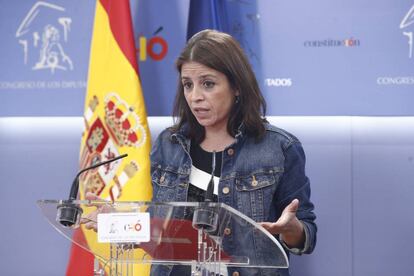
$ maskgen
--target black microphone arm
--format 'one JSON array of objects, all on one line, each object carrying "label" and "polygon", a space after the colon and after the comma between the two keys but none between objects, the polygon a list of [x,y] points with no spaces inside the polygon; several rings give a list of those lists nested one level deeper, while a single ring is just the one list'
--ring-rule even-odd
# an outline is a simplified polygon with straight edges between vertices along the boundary
[{"label": "black microphone arm", "polygon": [[212,162],[212,168],[211,177],[206,190],[205,195],[204,202],[212,202],[214,198],[214,185],[215,187],[214,180],[214,176],[216,164],[216,153],[217,152],[213,151]]},{"label": "black microphone arm", "polygon": [[83,169],[78,172],[72,184],[69,196],[69,200],[76,200],[77,198],[78,191],[79,187],[79,178],[81,174],[89,170],[94,169],[103,165],[110,163],[128,156],[128,154],[124,154],[108,160],[101,162],[97,163],[93,165]]},{"label": "black microphone arm", "polygon": [[57,222],[58,222],[65,227],[78,227],[80,222],[80,218],[83,212],[79,205],[72,202],[77,199],[78,192],[79,188],[79,178],[81,174],[89,170],[94,169],[100,166],[110,163],[128,156],[128,154],[124,154],[111,159],[97,163],[93,165],[83,169],[78,172],[72,184],[70,192],[68,201],[58,205],[57,217],[56,218]]}]

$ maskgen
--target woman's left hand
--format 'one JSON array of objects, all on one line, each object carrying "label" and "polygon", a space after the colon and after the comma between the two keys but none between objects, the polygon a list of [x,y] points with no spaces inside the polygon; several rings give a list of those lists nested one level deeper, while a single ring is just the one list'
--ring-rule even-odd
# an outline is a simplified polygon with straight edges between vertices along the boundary
[{"label": "woman's left hand", "polygon": [[268,231],[272,234],[280,234],[287,245],[291,247],[300,247],[303,245],[305,238],[304,227],[303,225],[296,216],[297,211],[299,206],[299,199],[294,199],[290,204],[286,206],[278,220],[275,222],[260,222],[259,224]]}]

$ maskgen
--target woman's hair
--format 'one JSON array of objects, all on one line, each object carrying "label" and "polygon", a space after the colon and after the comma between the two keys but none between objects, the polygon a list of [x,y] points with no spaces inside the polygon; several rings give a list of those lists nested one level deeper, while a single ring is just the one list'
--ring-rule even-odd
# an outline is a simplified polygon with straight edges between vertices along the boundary
[{"label": "woman's hair", "polygon": [[255,76],[246,56],[239,44],[233,37],[228,34],[212,30],[204,30],[194,35],[188,42],[186,46],[181,53],[176,62],[176,67],[179,73],[178,84],[173,113],[176,121],[171,130],[178,131],[184,124],[188,124],[189,128],[188,136],[199,143],[205,138],[205,131],[204,127],[200,125],[192,113],[186,101],[184,94],[183,85],[181,79],[181,70],[184,63],[191,62],[196,62],[222,73],[226,76],[232,89],[239,92],[238,101],[234,103],[230,111],[227,127],[228,133],[234,137],[237,133],[238,127],[242,124],[247,134],[259,139],[264,135],[265,131],[263,123],[266,110],[266,104],[260,90]]}]

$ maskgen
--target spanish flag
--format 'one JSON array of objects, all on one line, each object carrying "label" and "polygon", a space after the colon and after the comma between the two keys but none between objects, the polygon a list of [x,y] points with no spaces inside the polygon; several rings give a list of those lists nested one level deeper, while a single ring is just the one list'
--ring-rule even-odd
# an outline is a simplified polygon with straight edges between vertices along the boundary
[{"label": "spanish flag", "polygon": [[[147,123],[146,112],[139,78],[129,0],[98,0],[96,6],[90,58],[88,82],[84,116],[85,130],[82,136],[80,159],[81,168],[128,153],[128,157],[82,174],[80,181],[80,199],[84,198],[86,192],[92,192],[104,199],[115,201],[150,201],[152,195],[149,154],[150,150],[150,136]],[[93,264],[94,256],[73,243],[66,275],[93,275]],[[109,256],[109,244],[98,244],[95,231],[85,229],[82,225],[77,231],[74,238],[80,241],[84,240],[91,251],[97,253],[101,256]],[[133,267],[134,275],[149,275],[149,265]],[[134,255],[138,257],[144,253],[137,249]],[[108,272],[103,260],[101,265]]]}]

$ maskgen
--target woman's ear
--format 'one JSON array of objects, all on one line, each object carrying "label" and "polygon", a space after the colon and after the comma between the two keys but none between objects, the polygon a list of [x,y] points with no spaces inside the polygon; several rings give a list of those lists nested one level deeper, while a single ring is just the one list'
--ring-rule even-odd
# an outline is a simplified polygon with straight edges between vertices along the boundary
[{"label": "woman's ear", "polygon": [[237,91],[235,94],[235,104],[238,104],[240,101],[239,93]]}]

